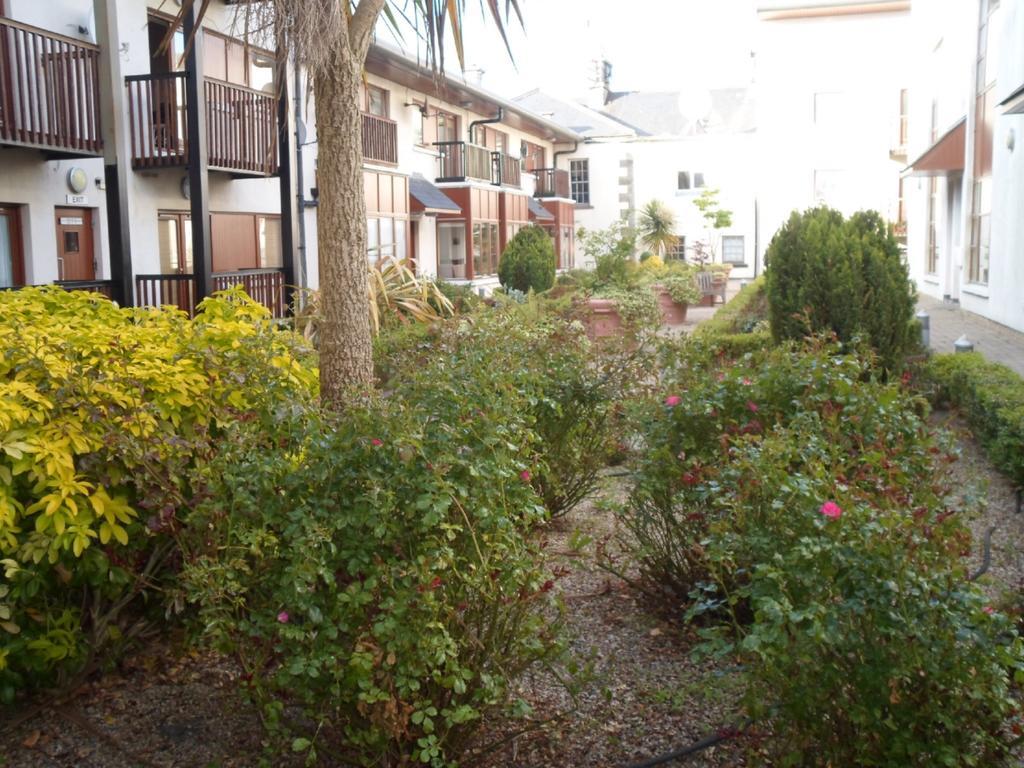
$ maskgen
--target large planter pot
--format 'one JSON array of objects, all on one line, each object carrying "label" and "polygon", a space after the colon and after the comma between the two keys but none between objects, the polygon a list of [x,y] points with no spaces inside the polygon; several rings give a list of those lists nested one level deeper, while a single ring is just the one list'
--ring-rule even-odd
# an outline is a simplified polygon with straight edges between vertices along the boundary
[{"label": "large planter pot", "polygon": [[651,287],[655,292],[661,313],[663,323],[667,325],[680,325],[685,323],[688,305],[685,303],[680,303],[673,300],[668,290],[660,285],[655,285]]},{"label": "large planter pot", "polygon": [[590,298],[588,301],[587,334],[592,339],[620,335],[623,329],[623,324],[614,300],[610,299]]},{"label": "large planter pot", "polygon": [[714,306],[715,302],[715,294],[704,294],[701,299],[698,306],[705,307],[710,307]]}]

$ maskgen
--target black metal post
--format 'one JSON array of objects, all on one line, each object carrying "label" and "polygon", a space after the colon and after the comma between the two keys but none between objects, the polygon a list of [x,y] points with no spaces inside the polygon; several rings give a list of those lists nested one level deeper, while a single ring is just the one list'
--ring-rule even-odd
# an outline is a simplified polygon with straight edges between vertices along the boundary
[{"label": "black metal post", "polygon": [[[277,62],[275,84],[278,90],[277,121],[278,143],[278,170],[281,212],[281,241],[285,307],[290,309],[293,305],[296,282],[295,260],[292,176],[292,165],[295,147],[294,137],[289,128],[288,62],[286,50],[278,49],[277,54]],[[299,210],[298,215],[303,215],[303,211]]]},{"label": "black metal post", "polygon": [[213,292],[212,265],[212,243],[209,210],[208,152],[206,130],[206,106],[202,72],[202,35],[193,36],[199,4],[189,13],[185,14],[183,22],[183,32],[185,40],[193,40],[186,53],[185,95],[186,99],[186,129],[188,148],[188,170],[192,239],[193,270],[195,277],[195,298],[196,304]]}]

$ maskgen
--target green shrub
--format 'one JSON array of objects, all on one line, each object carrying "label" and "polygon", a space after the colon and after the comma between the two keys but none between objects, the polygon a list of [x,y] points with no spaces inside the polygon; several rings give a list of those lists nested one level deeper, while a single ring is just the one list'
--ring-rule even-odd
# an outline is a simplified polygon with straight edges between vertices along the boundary
[{"label": "green shrub", "polygon": [[132,610],[149,602],[151,586],[166,587],[164,566],[171,553],[181,511],[189,505],[194,492],[193,474],[214,456],[221,432],[237,420],[266,425],[279,413],[303,407],[315,398],[317,372],[301,360],[308,352],[295,334],[277,330],[265,310],[238,290],[204,301],[194,321],[177,311],[121,309],[96,294],[69,293],[59,289],[26,289],[0,293],[0,536],[5,594],[0,612],[0,700],[10,702],[19,689],[62,684],[103,658],[142,626]]},{"label": "green shrub", "polygon": [[768,312],[765,294],[765,277],[762,275],[745,286],[730,300],[715,312],[713,316],[699,325],[695,332],[697,336],[706,337],[748,333],[768,318]]},{"label": "green shrub", "polygon": [[775,340],[794,339],[823,332],[834,333],[844,344],[862,336],[877,352],[880,364],[889,371],[902,368],[904,355],[913,343],[912,324],[914,293],[895,238],[877,212],[859,212],[846,221],[836,210],[820,207],[799,214],[795,212],[774,237],[766,253],[766,289],[772,333]]},{"label": "green shrub", "polygon": [[457,314],[466,314],[474,312],[484,305],[484,301],[470,285],[453,283],[440,280],[436,282],[436,286],[447,299]]},{"label": "green shrub", "polygon": [[[522,414],[537,439],[530,480],[553,518],[566,514],[596,487],[599,473],[622,440],[621,406],[642,383],[644,366],[642,352],[623,353],[613,345],[592,345],[580,323],[531,310],[531,303],[494,309],[478,315],[474,324],[451,322],[441,327],[429,339],[417,340],[412,356],[408,345],[393,345],[391,358],[382,354],[377,361],[378,369],[391,371],[386,387],[405,393],[411,389],[409,382],[445,360],[444,377],[454,370],[465,370],[464,376],[475,381],[486,369],[495,377],[491,387],[496,391],[514,390],[526,397]],[[480,402],[489,402],[491,398],[482,393]]]},{"label": "green shrub", "polygon": [[538,226],[532,225],[521,229],[506,246],[499,263],[499,280],[506,289],[514,289],[526,293],[531,290],[539,292],[548,290],[554,283],[556,267],[556,259],[552,240],[545,230]]},{"label": "green shrub", "polygon": [[937,354],[927,364],[924,371],[924,380],[931,385],[933,398],[941,404],[950,403],[961,409],[993,463],[1019,487],[1024,487],[1024,379],[1010,369],[1000,364],[988,362],[979,353]]},{"label": "green shrub", "polygon": [[679,272],[670,273],[658,281],[668,292],[673,301],[680,304],[695,305],[701,300],[701,293],[697,284],[695,274],[691,269]]},{"label": "green shrub", "polygon": [[246,691],[260,705],[278,751],[281,745],[362,765],[453,765],[462,744],[487,711],[510,703],[510,683],[532,663],[554,659],[560,652],[556,616],[548,599],[552,581],[531,531],[546,515],[532,484],[543,470],[535,409],[557,407],[536,381],[535,360],[522,352],[541,349],[553,336],[517,328],[515,314],[495,310],[482,314],[474,324],[453,321],[439,330],[428,357],[393,369],[391,397],[351,408],[327,424],[311,418],[262,441],[240,430],[231,452],[210,469],[211,497],[192,518],[185,578],[212,641],[239,658],[250,677]]}]

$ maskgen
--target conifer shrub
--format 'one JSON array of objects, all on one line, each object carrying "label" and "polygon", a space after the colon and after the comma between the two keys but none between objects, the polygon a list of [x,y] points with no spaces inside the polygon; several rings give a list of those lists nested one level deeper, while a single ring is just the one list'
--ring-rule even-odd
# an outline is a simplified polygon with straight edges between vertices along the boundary
[{"label": "conifer shrub", "polygon": [[776,234],[766,252],[766,282],[771,330],[775,340],[796,339],[823,332],[834,333],[841,342],[848,343],[860,336],[876,350],[880,366],[889,371],[900,369],[913,340],[914,292],[896,240],[882,218],[874,211],[858,212],[847,220],[837,210],[821,207],[794,214]]},{"label": "conifer shrub", "polygon": [[537,292],[546,291],[554,285],[556,266],[556,260],[552,239],[542,227],[531,225],[520,230],[507,245],[501,257],[499,265],[499,280],[506,289],[514,289],[526,293],[532,290]]}]

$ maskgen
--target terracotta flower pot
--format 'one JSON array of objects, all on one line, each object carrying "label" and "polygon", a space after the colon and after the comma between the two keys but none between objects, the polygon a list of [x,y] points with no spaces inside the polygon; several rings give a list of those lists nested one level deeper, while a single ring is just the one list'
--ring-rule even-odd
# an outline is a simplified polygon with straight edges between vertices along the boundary
[{"label": "terracotta flower pot", "polygon": [[669,325],[679,325],[685,323],[688,307],[687,303],[680,303],[673,300],[668,290],[660,285],[655,285],[651,287],[655,292],[662,316],[663,323]]},{"label": "terracotta flower pot", "polygon": [[590,298],[588,302],[589,314],[588,312],[587,330],[588,336],[593,339],[619,335],[622,331],[623,324],[614,300],[610,299]]}]

